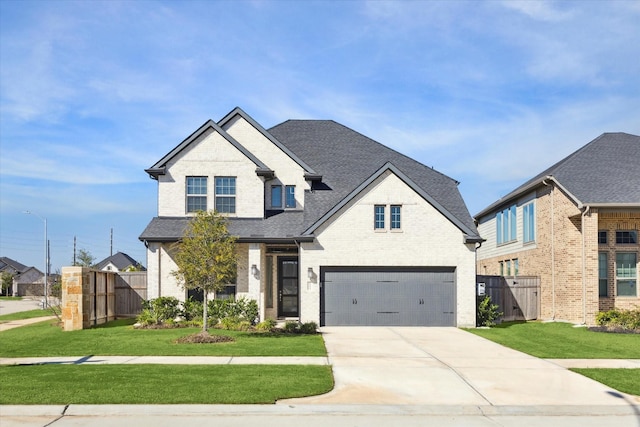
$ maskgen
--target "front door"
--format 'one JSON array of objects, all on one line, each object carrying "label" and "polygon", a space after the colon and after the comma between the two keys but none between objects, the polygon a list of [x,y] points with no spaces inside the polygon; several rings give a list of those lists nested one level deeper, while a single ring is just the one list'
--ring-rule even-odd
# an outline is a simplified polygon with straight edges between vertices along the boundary
[{"label": "front door", "polygon": [[278,257],[278,317],[297,317],[299,314],[299,290],[298,267],[298,257]]}]

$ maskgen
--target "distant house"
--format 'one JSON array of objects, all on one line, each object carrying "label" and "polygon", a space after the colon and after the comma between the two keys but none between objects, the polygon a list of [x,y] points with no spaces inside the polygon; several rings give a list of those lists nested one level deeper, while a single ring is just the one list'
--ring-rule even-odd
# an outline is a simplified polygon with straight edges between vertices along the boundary
[{"label": "distant house", "polygon": [[189,295],[175,281],[174,244],[182,238],[186,225],[197,211],[214,210],[228,217],[228,229],[237,239],[238,268],[236,281],[227,292],[257,300],[261,319],[293,319],[325,325],[382,325],[475,326],[475,247],[482,240],[458,190],[458,182],[345,126],[330,120],[289,120],[267,130],[237,107],[218,122],[209,120],[146,171],[158,184],[158,213],[139,237],[147,247],[148,297],[171,296],[184,300]]},{"label": "distant house", "polygon": [[640,294],[638,290],[638,268],[640,221],[640,136],[623,133],[605,133],[575,152],[539,174],[475,215],[479,232],[487,240],[477,252],[478,275],[525,276],[540,276],[540,300],[541,318],[564,320],[579,323],[594,324],[597,312],[615,308],[629,308],[640,306]]},{"label": "distant house", "polygon": [[112,271],[116,272],[129,271],[147,271],[139,262],[135,260],[127,254],[121,252],[117,252],[117,253],[108,257],[96,264],[95,268],[99,270]]},{"label": "distant house", "polygon": [[[44,275],[41,271],[34,267],[28,267],[16,261],[6,257],[0,257],[0,272],[5,272],[13,275],[12,295],[17,296],[44,296]],[[55,282],[55,276],[49,275],[48,280],[50,285]]]}]

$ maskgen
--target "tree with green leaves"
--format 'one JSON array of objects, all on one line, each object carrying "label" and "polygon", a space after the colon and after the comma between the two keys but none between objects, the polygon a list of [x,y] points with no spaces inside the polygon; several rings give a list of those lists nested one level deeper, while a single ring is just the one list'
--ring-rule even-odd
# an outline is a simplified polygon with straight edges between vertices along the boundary
[{"label": "tree with green leaves", "polygon": [[79,249],[77,257],[77,261],[74,264],[74,266],[91,267],[94,265],[95,259],[91,253],[87,250],[83,249]]},{"label": "tree with green leaves", "polygon": [[228,233],[226,219],[215,211],[208,212],[200,211],[189,221],[181,241],[177,243],[176,253],[174,259],[178,269],[171,272],[181,286],[187,289],[199,289],[203,291],[204,298],[203,307],[203,332],[208,331],[208,321],[207,310],[209,293],[223,290],[225,286],[231,283],[236,276],[236,255],[235,238]]},{"label": "tree with green leaves", "polygon": [[5,271],[0,273],[0,281],[1,293],[7,295],[12,291],[13,280],[14,276],[8,272]]}]

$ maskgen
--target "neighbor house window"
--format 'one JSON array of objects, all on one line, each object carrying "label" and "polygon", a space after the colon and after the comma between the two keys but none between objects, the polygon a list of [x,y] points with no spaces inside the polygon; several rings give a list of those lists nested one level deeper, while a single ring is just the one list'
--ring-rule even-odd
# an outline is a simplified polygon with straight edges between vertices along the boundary
[{"label": "neighbor house window", "polygon": [[517,276],[519,273],[519,261],[518,259],[514,259],[513,262],[513,264],[514,274],[512,275]]},{"label": "neighbor house window", "polygon": [[231,214],[236,213],[236,177],[215,177],[215,210],[220,213],[229,213]]},{"label": "neighbor house window", "polygon": [[607,231],[605,230],[600,230],[602,231],[598,231],[598,243],[601,244],[607,244]]},{"label": "neighbor house window", "polygon": [[516,205],[513,205],[496,214],[496,226],[497,244],[507,243],[516,240]]},{"label": "neighbor house window", "polygon": [[505,263],[505,276],[510,276],[511,274],[511,262],[510,260],[506,260]]},{"label": "neighbor house window", "polygon": [[295,191],[295,186],[288,185],[287,187],[286,185],[286,208],[295,208],[296,206]]},{"label": "neighbor house window", "polygon": [[375,205],[374,208],[374,229],[378,230],[386,228],[385,227],[385,206],[383,205]]},{"label": "neighbor house window", "polygon": [[637,296],[637,253],[620,252],[616,254],[616,278],[617,296]]},{"label": "neighbor house window", "polygon": [[635,231],[616,231],[616,243],[619,244],[637,244],[638,242],[637,235],[637,231],[633,230]]},{"label": "neighbor house window", "polygon": [[397,230],[401,229],[401,206],[399,205],[392,205],[391,208],[391,229],[393,230]]},{"label": "neighbor house window", "polygon": [[186,177],[186,209],[187,213],[191,213],[199,211],[207,211],[207,177]]},{"label": "neighbor house window", "polygon": [[600,252],[598,255],[598,266],[599,288],[599,297],[606,297],[608,293],[608,253],[604,252]]},{"label": "neighbor house window", "polygon": [[535,241],[535,206],[534,201],[523,206],[523,243],[531,242]]},{"label": "neighbor house window", "polygon": [[282,206],[282,186],[278,185],[271,187],[271,207],[276,208],[281,208]]},{"label": "neighbor house window", "polygon": [[499,264],[499,268],[500,276],[504,276],[504,262],[500,261]]}]

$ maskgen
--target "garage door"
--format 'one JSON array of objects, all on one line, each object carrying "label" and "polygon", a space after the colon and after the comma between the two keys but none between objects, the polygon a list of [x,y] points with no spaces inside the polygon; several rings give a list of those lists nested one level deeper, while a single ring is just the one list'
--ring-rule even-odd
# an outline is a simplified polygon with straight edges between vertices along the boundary
[{"label": "garage door", "polygon": [[344,267],[321,267],[321,325],[326,326],[456,326],[455,268],[422,268]]}]

